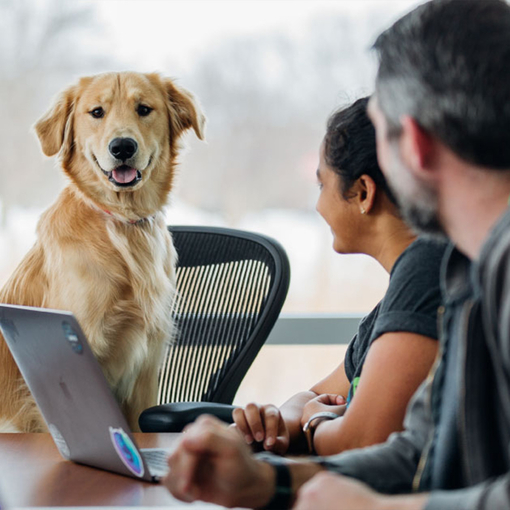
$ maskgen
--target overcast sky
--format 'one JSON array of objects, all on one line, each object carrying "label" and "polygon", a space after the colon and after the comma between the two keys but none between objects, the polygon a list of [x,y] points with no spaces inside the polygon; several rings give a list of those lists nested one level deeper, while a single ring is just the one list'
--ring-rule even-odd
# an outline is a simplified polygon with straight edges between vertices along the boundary
[{"label": "overcast sky", "polygon": [[164,67],[169,58],[186,68],[189,61],[197,56],[203,48],[231,35],[259,33],[265,31],[277,30],[298,37],[309,19],[322,13],[343,13],[354,18],[368,15],[375,10],[381,13],[379,30],[423,0],[84,0],[84,3],[94,3],[111,43],[110,50],[125,61],[135,61],[146,70],[154,70]]}]

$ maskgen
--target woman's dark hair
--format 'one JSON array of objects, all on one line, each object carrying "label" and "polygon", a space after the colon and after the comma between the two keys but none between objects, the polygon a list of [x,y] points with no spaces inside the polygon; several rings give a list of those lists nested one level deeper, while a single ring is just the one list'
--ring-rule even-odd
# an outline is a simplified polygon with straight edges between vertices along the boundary
[{"label": "woman's dark hair", "polygon": [[397,203],[378,164],[377,158],[375,130],[372,123],[367,114],[367,108],[369,96],[358,100],[348,107],[339,109],[330,116],[327,125],[327,130],[324,141],[324,149],[325,161],[340,178],[342,195],[345,199],[349,198],[348,193],[355,181],[363,175],[368,175],[373,179],[378,188],[383,191],[392,202]]}]

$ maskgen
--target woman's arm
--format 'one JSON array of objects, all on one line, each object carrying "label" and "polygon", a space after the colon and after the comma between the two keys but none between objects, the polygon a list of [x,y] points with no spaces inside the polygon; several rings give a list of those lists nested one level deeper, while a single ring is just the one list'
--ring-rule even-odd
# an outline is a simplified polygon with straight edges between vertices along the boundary
[{"label": "woman's arm", "polygon": [[307,446],[302,430],[302,418],[305,405],[320,394],[329,393],[346,397],[349,389],[350,384],[345,372],[343,361],[335,370],[309,390],[298,393],[285,402],[279,409],[272,405],[260,405],[252,402],[244,408],[238,408],[234,410],[233,415],[234,423],[245,438],[250,445],[253,441],[262,442],[264,449],[282,454],[289,450],[295,452],[305,451]]},{"label": "woman's arm", "polygon": [[302,431],[301,420],[303,409],[309,401],[317,397],[316,393],[312,391],[303,391],[293,396],[280,407],[280,411],[282,419],[285,423],[286,427],[289,432],[289,450],[293,452],[299,452],[306,451],[306,441]]},{"label": "woman's arm", "polygon": [[415,391],[428,374],[437,353],[438,342],[428,337],[408,332],[393,332],[384,334],[373,342],[367,355],[360,380],[354,397],[343,417],[330,421],[324,421],[317,425],[314,436],[314,448],[319,455],[331,455],[345,450],[363,447],[384,442],[392,432],[402,430],[404,417],[408,402]]},{"label": "woman's arm", "polygon": [[343,396],[346,400],[350,384],[345,372],[344,363],[343,361],[337,368],[326,377],[314,385],[310,390],[299,393],[293,396],[280,407],[280,411],[290,433],[291,443],[302,436],[302,425],[303,409],[308,402],[323,394],[331,394]]},{"label": "woman's arm", "polygon": [[326,377],[314,385],[310,390],[311,392],[315,393],[315,396],[322,394],[334,394],[341,395],[346,399],[350,388],[350,382],[345,372],[344,361],[342,363],[332,372]]}]

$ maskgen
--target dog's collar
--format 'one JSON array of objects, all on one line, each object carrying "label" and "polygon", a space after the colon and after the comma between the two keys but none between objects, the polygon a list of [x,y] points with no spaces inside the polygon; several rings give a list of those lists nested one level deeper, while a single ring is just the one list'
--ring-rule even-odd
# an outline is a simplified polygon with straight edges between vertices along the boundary
[{"label": "dog's collar", "polygon": [[155,218],[155,215],[144,218],[141,218],[137,220],[122,220],[118,218],[112,213],[108,210],[102,209],[104,213],[124,223],[133,224],[133,225],[140,224],[147,222]]}]

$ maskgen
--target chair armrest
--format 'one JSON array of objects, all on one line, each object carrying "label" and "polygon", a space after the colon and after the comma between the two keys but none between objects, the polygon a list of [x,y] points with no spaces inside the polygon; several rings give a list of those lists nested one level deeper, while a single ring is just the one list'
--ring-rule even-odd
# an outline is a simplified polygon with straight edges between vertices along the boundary
[{"label": "chair armrest", "polygon": [[142,432],[181,432],[186,425],[193,422],[199,416],[203,414],[210,414],[215,416],[226,423],[233,423],[232,412],[236,407],[232,405],[218,403],[200,402],[179,402],[154,406],[143,411],[139,418],[139,425]]}]

